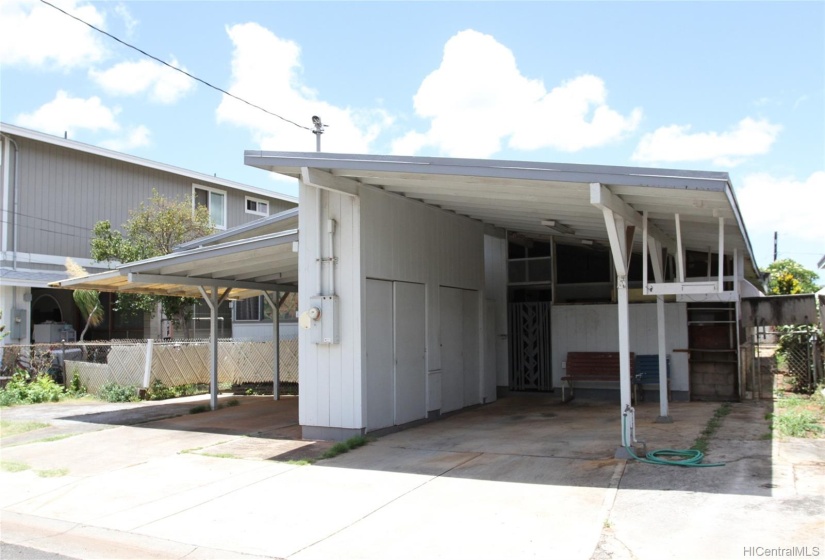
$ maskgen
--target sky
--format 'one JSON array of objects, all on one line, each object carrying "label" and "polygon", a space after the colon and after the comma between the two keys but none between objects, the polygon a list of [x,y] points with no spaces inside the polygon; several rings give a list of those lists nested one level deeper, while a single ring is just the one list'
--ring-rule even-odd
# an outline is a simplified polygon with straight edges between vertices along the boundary
[{"label": "sky", "polygon": [[432,2],[116,1],[50,0],[55,5],[174,66],[285,119],[258,110],[166,67],[63,14],[39,0],[1,0],[0,11],[0,121],[296,196],[296,183],[243,165],[243,150],[315,151],[311,117],[318,114],[326,125],[321,148],[329,152],[464,157],[725,171],[730,174],[759,267],[773,262],[773,235],[778,232],[778,258],[792,258],[812,270],[825,252],[825,2],[472,2]]}]

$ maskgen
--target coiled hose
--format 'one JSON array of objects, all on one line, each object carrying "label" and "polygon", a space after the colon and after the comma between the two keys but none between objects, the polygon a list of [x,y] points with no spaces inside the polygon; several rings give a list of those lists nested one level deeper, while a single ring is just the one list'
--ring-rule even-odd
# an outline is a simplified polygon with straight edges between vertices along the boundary
[{"label": "coiled hose", "polygon": [[[725,463],[701,463],[705,455],[701,451],[694,449],[685,450],[665,449],[655,450],[647,453],[644,458],[637,456],[629,445],[625,445],[625,449],[632,458],[640,462],[649,464],[688,467],[714,467],[725,466]],[[622,424],[623,434],[625,433],[627,414],[622,416]],[[674,457],[674,459],[666,459],[663,457]]]}]

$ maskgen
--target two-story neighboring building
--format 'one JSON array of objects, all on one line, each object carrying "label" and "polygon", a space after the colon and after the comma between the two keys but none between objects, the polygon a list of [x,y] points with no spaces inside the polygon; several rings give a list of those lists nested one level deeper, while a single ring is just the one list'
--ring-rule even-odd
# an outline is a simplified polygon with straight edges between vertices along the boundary
[{"label": "two-story neighboring building", "polygon": [[[0,306],[9,335],[3,342],[13,344],[53,341],[44,338],[71,336],[82,329],[83,321],[73,301],[71,292],[47,288],[47,283],[66,277],[65,261],[68,256],[92,273],[104,270],[106,265],[90,259],[90,241],[94,224],[106,219],[118,230],[128,219],[130,210],[136,209],[150,198],[154,189],[168,199],[193,198],[193,203],[208,206],[214,227],[219,232],[297,207],[297,198],[258,188],[7,124],[0,124],[0,275]],[[100,294],[107,311],[104,322],[86,334],[86,339],[141,338],[157,336],[161,321],[150,321],[148,317],[124,317],[112,311],[113,295]],[[196,337],[208,331],[209,313],[196,308],[192,321]],[[231,337],[232,310],[226,305],[221,314],[219,328],[222,337]]]}]

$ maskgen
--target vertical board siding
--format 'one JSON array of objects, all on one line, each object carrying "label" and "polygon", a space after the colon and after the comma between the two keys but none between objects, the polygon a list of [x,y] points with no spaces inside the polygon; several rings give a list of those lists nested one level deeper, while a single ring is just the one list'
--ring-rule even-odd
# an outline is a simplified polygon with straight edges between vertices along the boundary
[{"label": "vertical board siding", "polygon": [[[551,317],[552,362],[553,384],[559,386],[563,371],[561,364],[569,351],[618,351],[618,309],[616,305],[553,305]],[[673,390],[688,391],[688,374],[686,353],[673,353],[674,349],[686,349],[688,345],[686,303],[667,303],[665,307],[667,353],[671,355],[671,384]],[[629,310],[630,334],[630,351],[639,354],[658,354],[656,304],[646,304],[631,304]]]},{"label": "vertical board siding", "polygon": [[[246,193],[206,181],[198,182],[184,176],[25,138],[16,137],[19,147],[19,230],[18,251],[28,253],[90,258],[91,230],[97,222],[108,219],[117,230],[129,219],[129,210],[136,210],[151,197],[153,188],[167,198],[191,197],[193,182],[226,192],[228,228],[242,224],[260,217],[245,212],[245,197]],[[276,198],[252,195],[269,201],[271,214],[296,206]]]},{"label": "vertical board siding", "polygon": [[[310,306],[309,297],[317,295],[318,285],[317,253],[319,228],[317,213],[318,200],[322,199],[322,249],[324,258],[329,256],[329,236],[327,232],[327,219],[336,219],[335,248],[335,292],[339,296],[338,321],[341,342],[335,345],[313,344],[308,336],[299,335],[299,352],[302,398],[299,417],[301,425],[363,429],[362,389],[362,315],[361,300],[363,287],[361,269],[360,201],[356,198],[325,191],[320,198],[317,189],[301,183],[299,187],[301,210],[299,217],[299,226],[301,233],[299,256],[300,289],[299,294],[299,311],[306,311]],[[322,288],[324,295],[329,293],[329,264],[324,264],[322,272]]]}]

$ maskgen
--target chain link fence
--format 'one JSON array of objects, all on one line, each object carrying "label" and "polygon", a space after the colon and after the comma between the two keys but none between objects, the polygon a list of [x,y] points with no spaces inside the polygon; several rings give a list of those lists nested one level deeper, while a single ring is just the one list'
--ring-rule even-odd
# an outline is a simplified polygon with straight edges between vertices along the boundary
[{"label": "chain link fence", "polygon": [[[158,382],[168,387],[192,385],[209,385],[211,376],[211,353],[209,340],[184,340],[165,341],[143,340],[112,340],[114,341],[36,345],[7,345],[3,347],[0,375],[10,377],[16,369],[25,369],[33,373],[47,371],[60,383],[68,383],[76,374],[89,393],[96,394],[103,385],[114,383],[120,385],[146,388]],[[243,341],[227,339],[218,341],[218,381],[220,385],[237,386],[271,386],[274,378],[274,346],[272,342]],[[296,392],[298,384],[298,339],[280,340],[280,381],[282,385],[293,386]]]},{"label": "chain link fence", "polygon": [[746,398],[772,398],[774,389],[785,388],[801,392],[809,392],[825,381],[823,374],[823,363],[825,363],[825,346],[816,329],[797,329],[781,327],[774,330],[762,331],[751,335],[743,350],[743,383]]}]

